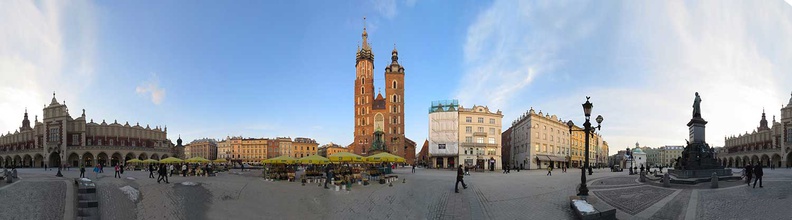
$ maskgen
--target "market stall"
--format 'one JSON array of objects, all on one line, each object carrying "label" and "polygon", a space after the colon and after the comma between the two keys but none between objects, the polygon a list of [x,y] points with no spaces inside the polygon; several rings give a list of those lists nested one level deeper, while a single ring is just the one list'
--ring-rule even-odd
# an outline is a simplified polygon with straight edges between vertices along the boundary
[{"label": "market stall", "polygon": [[398,176],[392,174],[391,167],[387,164],[394,163],[402,163],[406,161],[404,158],[385,152],[384,152],[366,157],[365,160],[368,164],[372,164],[369,166],[367,171],[370,176],[370,179],[379,179],[380,183],[384,183],[383,181],[387,178],[398,178]]},{"label": "market stall", "polygon": [[261,163],[267,165],[267,167],[264,172],[264,178],[271,180],[283,180],[294,181],[296,174],[294,168],[288,165],[294,164],[297,160],[293,158],[288,156],[280,156],[277,157],[261,161]]},{"label": "market stall", "polygon": [[323,178],[323,170],[321,165],[324,165],[330,163],[330,160],[324,157],[317,155],[310,155],[297,160],[297,163],[304,165],[307,165],[301,178],[303,182],[309,182],[314,183],[312,182],[318,181]]},{"label": "market stall", "polygon": [[334,167],[334,172],[337,176],[335,179],[339,180],[346,183],[356,182],[364,179],[364,176],[366,176],[365,171],[361,168],[360,164],[364,162],[364,158],[359,155],[347,152],[338,152],[327,157],[332,162],[336,162],[340,165]]}]

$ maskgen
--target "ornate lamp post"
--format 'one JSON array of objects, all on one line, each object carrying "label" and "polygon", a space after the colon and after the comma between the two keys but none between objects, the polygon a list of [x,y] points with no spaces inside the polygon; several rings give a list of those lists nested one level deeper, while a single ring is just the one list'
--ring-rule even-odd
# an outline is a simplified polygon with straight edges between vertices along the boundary
[{"label": "ornate lamp post", "polygon": [[593,103],[589,102],[590,97],[586,96],[587,101],[582,105],[584,109],[585,121],[583,130],[573,130],[574,123],[570,119],[567,123],[569,130],[571,136],[572,131],[581,131],[585,132],[585,162],[584,162],[581,174],[581,183],[578,188],[578,196],[588,196],[588,191],[586,184],[586,177],[585,173],[588,168],[589,170],[589,155],[590,157],[589,148],[589,139],[592,132],[596,130],[600,129],[600,125],[604,118],[599,114],[595,120],[596,120],[598,124],[596,127],[592,127],[590,121],[591,111],[593,107]]}]

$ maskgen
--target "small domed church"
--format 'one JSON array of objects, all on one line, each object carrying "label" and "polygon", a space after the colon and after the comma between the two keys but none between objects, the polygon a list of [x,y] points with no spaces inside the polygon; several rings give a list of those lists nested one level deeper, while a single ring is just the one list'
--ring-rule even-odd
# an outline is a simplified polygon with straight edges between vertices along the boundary
[{"label": "small domed church", "polygon": [[354,85],[355,121],[354,142],[347,146],[351,152],[364,156],[379,152],[388,152],[405,158],[408,164],[413,164],[415,157],[415,142],[405,137],[404,114],[404,87],[405,68],[398,61],[398,52],[395,47],[392,51],[390,63],[384,69],[385,84],[384,95],[381,90],[375,90],[374,79],[374,54],[368,40],[368,34],[364,25],[362,36],[362,43],[358,47],[356,54],[356,74]]}]

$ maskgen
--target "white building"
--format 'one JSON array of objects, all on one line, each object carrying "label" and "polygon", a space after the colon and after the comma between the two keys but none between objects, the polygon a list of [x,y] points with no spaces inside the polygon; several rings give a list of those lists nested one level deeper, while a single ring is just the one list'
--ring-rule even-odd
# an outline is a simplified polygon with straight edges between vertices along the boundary
[{"label": "white building", "polygon": [[458,124],[459,116],[457,111],[458,105],[457,100],[449,100],[447,101],[437,101],[433,102],[429,110],[429,160],[432,167],[437,168],[444,168],[453,167],[453,165],[458,164],[457,158],[459,153],[459,128]]},{"label": "white building", "polygon": [[[544,169],[550,166],[558,168],[567,163],[570,153],[570,135],[568,125],[556,116],[540,112],[537,114],[532,108],[512,123],[511,144],[512,149],[511,153],[514,159],[510,164],[514,164],[524,169]],[[592,148],[590,163],[595,163],[593,148]]]}]

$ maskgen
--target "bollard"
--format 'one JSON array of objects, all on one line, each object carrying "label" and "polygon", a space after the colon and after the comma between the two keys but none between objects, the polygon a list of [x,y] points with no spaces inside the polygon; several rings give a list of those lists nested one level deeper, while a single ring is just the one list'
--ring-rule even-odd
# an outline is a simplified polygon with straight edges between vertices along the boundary
[{"label": "bollard", "polygon": [[670,187],[670,175],[667,173],[665,173],[663,177],[663,186],[666,187]]},{"label": "bollard", "polygon": [[711,178],[711,188],[718,188],[718,176],[716,172],[713,172]]},{"label": "bollard", "polygon": [[406,178],[403,178],[403,183],[406,183]]}]

